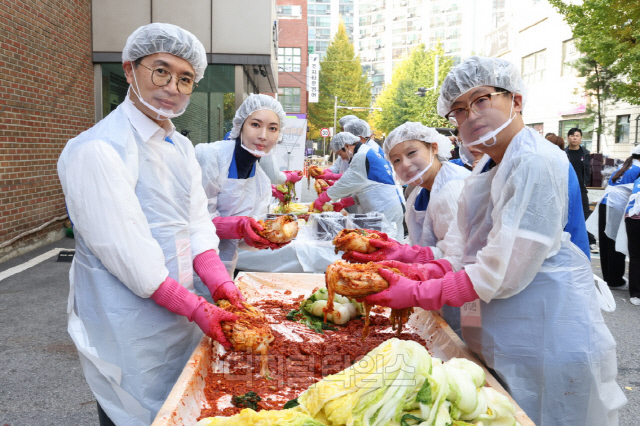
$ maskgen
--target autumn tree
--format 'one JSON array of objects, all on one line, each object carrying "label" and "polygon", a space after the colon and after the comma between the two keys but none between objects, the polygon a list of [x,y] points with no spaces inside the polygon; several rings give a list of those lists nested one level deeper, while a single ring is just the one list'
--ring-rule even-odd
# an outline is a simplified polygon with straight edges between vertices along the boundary
[{"label": "autumn tree", "polygon": [[[355,55],[354,45],[348,39],[345,25],[341,21],[337,32],[327,48],[326,55],[320,62],[319,83],[319,103],[309,103],[308,114],[310,126],[310,138],[319,138],[319,129],[326,127],[334,127],[334,110],[335,96],[337,96],[339,106],[353,106],[369,108],[371,104],[371,85],[363,71],[359,57]],[[336,123],[342,116],[352,114],[366,120],[368,111],[355,112],[347,109],[338,109]]]},{"label": "autumn tree", "polygon": [[[382,111],[374,111],[372,115],[372,123],[377,131],[388,133],[400,125],[408,121],[420,122],[427,126],[434,127],[450,127],[447,120],[437,114],[436,106],[439,93],[439,87],[453,65],[450,57],[444,55],[444,50],[440,44],[433,49],[427,51],[424,44],[420,44],[398,64],[393,73],[390,83],[385,85],[382,92],[376,99],[376,107],[382,108]],[[438,56],[438,86],[433,90],[436,55]],[[416,93],[419,88],[425,88],[424,96],[418,96]]]}]

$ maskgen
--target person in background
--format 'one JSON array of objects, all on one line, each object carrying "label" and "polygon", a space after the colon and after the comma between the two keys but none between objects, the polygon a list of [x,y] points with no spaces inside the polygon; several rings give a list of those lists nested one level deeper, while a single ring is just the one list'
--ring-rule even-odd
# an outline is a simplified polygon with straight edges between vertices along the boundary
[{"label": "person in background", "polygon": [[[477,146],[486,154],[465,182],[458,206],[458,213],[441,244],[442,248],[418,247],[387,242],[376,252],[358,258],[383,257],[391,261],[380,264],[400,270],[405,276],[383,269],[379,272],[389,283],[389,289],[365,298],[368,303],[399,309],[418,306],[427,310],[440,309],[443,305],[462,306],[462,332],[465,342],[495,374],[507,391],[538,426],[613,426],[618,424],[618,410],[627,400],[615,380],[617,372],[615,342],[604,322],[598,303],[590,262],[584,251],[575,244],[564,227],[571,219],[571,191],[579,196],[579,184],[571,185],[571,167],[567,158],[534,130],[525,126],[521,115],[527,92],[517,67],[504,59],[472,56],[451,70],[441,87],[437,112],[457,126],[464,145]],[[584,218],[580,214],[585,238]]]},{"label": "person in background", "polygon": [[[571,128],[568,132],[568,137],[569,145],[565,150],[571,164],[578,178],[581,192],[582,204],[585,220],[587,220],[591,214],[589,203],[587,187],[591,179],[591,164],[590,153],[582,144],[582,131],[578,128]],[[591,253],[598,253],[598,246],[594,235],[590,231],[587,235]]]},{"label": "person in background", "polygon": [[[339,179],[349,166],[349,162],[344,162],[340,156],[337,156],[332,166],[323,170],[323,174],[316,177],[329,181],[335,181]],[[347,115],[342,117],[339,121],[339,125],[342,131],[344,131],[344,127],[349,121],[358,119],[358,117],[354,115]]]},{"label": "person in background", "polygon": [[544,137],[552,143],[558,146],[561,150],[565,150],[565,143],[563,138],[559,136],[552,133],[549,133]]},{"label": "person in background", "polygon": [[354,120],[350,120],[346,123],[344,127],[344,131],[352,134],[359,137],[361,143],[368,146],[384,156],[384,153],[380,145],[373,139],[372,134],[371,128],[367,122],[361,119],[356,119]]},{"label": "person in background", "polygon": [[618,239],[626,237],[624,216],[626,207],[633,189],[634,183],[640,175],[640,148],[636,147],[618,170],[610,177],[605,193],[597,205],[593,215],[587,222],[588,228],[598,233],[601,252],[600,257],[603,278],[611,289],[626,290],[629,286],[625,281],[625,253],[628,247],[625,240],[618,244]]},{"label": "person in background", "polygon": [[193,271],[201,278],[215,300],[226,299],[240,308],[243,298],[218,257],[218,236],[207,211],[207,203],[201,180],[201,170],[196,160],[192,143],[176,131],[170,119],[179,116],[187,109],[191,95],[207,66],[206,50],[193,34],[175,25],[155,23],[137,28],[128,38],[122,54],[123,66],[129,88],[126,99],[103,120],[67,143],[58,161],[58,172],[76,241],[76,252],[71,266],[68,330],[78,350],[85,377],[98,403],[100,425],[150,425],[204,333],[225,346],[231,347],[221,330],[221,321],[235,321],[237,317],[194,295]]},{"label": "person in background", "polygon": [[364,213],[379,212],[383,214],[389,223],[395,224],[396,232],[392,237],[404,240],[403,212],[404,205],[401,197],[397,190],[392,174],[391,165],[376,151],[361,143],[359,138],[347,132],[341,132],[334,137],[331,142],[331,149],[345,161],[350,163],[349,168],[335,184],[320,194],[313,204],[315,210],[322,211],[324,204],[329,203],[333,200],[342,200],[337,203],[339,209],[351,206],[356,202],[352,198],[357,198],[360,207]]},{"label": "person in background", "polygon": [[231,140],[205,144],[198,144],[195,149],[195,155],[202,169],[202,184],[208,200],[208,210],[220,240],[220,257],[225,265],[229,274],[233,276],[237,259],[237,249],[240,242],[257,249],[276,249],[280,247],[259,236],[256,232],[263,230],[256,220],[265,218],[272,195],[272,187],[269,179],[261,167],[263,159],[272,155],[277,143],[281,138],[286,114],[281,104],[275,98],[262,94],[251,94],[236,111],[231,132]]},{"label": "person in background", "polygon": [[[625,210],[625,218],[624,220],[627,239],[627,253],[629,257],[629,285],[630,303],[636,306],[640,306],[640,176],[634,183],[631,196]],[[640,144],[633,149],[640,156]]]}]

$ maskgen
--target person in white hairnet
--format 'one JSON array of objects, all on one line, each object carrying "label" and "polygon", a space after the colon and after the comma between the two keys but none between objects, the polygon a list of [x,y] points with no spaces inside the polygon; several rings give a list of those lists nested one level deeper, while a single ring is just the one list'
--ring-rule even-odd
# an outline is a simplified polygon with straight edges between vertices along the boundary
[{"label": "person in white hairnet", "polygon": [[278,249],[280,245],[272,243],[257,234],[262,230],[256,219],[265,219],[272,193],[272,186],[268,177],[261,167],[262,161],[273,154],[277,141],[281,139],[286,114],[281,104],[273,97],[261,94],[251,94],[235,113],[230,140],[198,144],[195,149],[196,158],[202,169],[202,182],[208,202],[208,208],[220,240],[220,257],[232,277],[237,263],[237,250],[239,243],[258,249]]},{"label": "person in white hairnet", "polygon": [[[495,374],[509,393],[537,426],[578,425],[601,426],[618,424],[618,410],[627,400],[615,380],[617,372],[615,341],[602,319],[589,258],[564,229],[570,218],[570,165],[566,156],[532,129],[524,125],[521,112],[526,100],[526,90],[517,67],[503,59],[472,56],[452,69],[443,83],[438,101],[438,113],[457,127],[463,143],[468,146],[476,146],[486,154],[466,181],[459,202],[456,221],[452,223],[439,248],[415,247],[393,243],[381,249],[389,261],[381,263],[413,276],[406,278],[387,270],[380,273],[390,284],[388,289],[364,299],[369,303],[398,309],[418,306],[431,311],[444,305],[461,306],[462,335],[466,343]],[[579,186],[573,185],[572,190],[579,200]],[[408,266],[400,262],[419,262]]]},{"label": "person in white hairnet", "polygon": [[[342,160],[341,156],[337,156],[334,162],[331,167],[324,169],[322,175],[317,176],[317,178],[322,179],[329,181],[335,181],[339,179],[349,166],[348,162]],[[344,127],[349,121],[358,119],[358,117],[354,115],[347,115],[340,118],[339,123],[340,128],[344,131]]]},{"label": "person in white hairnet", "polygon": [[194,270],[208,288],[214,300],[225,299],[240,307],[243,299],[218,256],[219,237],[209,215],[199,167],[190,141],[176,131],[170,119],[182,115],[198,82],[203,77],[207,61],[204,47],[193,34],[175,25],[156,23],[140,27],[130,35],[123,50],[123,66],[130,89],[124,102],[97,124],[68,142],[58,161],[58,171],[76,241],[76,250],[70,273],[69,319],[68,330],[78,350],[86,379],[97,400],[100,425],[150,425],[204,333],[229,348],[220,323],[237,317],[194,295],[193,274]]},{"label": "person in white hairnet", "polygon": [[[411,245],[428,246],[438,246],[445,236],[451,223],[456,219],[459,198],[466,178],[472,173],[466,169],[448,161],[451,155],[449,138],[438,133],[434,128],[430,128],[418,122],[406,122],[390,132],[384,143],[383,148],[387,159],[393,167],[401,185],[410,184],[418,186],[408,198],[405,217]],[[444,305],[442,309],[443,317],[457,334],[461,336],[459,308]],[[349,257],[350,253],[345,255],[345,259],[359,261]]]},{"label": "person in white hairnet", "polygon": [[350,166],[340,179],[333,185],[319,195],[313,206],[315,210],[322,211],[325,204],[339,199],[337,210],[354,205],[353,198],[357,198],[359,207],[363,213],[378,212],[383,214],[388,222],[395,225],[397,231],[391,238],[404,239],[403,215],[404,205],[395,185],[390,164],[376,151],[361,143],[358,137],[346,132],[340,132],[331,141],[331,149],[345,161],[349,162]]},{"label": "person in white hairnet", "polygon": [[367,122],[361,119],[349,120],[345,125],[344,131],[352,134],[360,138],[360,142],[379,152],[383,156],[384,152],[381,146],[373,140],[371,128]]}]

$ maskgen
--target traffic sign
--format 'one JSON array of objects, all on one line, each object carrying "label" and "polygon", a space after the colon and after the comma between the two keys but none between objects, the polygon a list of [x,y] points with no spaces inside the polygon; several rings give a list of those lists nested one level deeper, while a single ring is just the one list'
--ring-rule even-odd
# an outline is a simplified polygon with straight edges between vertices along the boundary
[{"label": "traffic sign", "polygon": [[330,132],[328,128],[322,128],[320,131],[320,135],[325,138],[330,136]]}]

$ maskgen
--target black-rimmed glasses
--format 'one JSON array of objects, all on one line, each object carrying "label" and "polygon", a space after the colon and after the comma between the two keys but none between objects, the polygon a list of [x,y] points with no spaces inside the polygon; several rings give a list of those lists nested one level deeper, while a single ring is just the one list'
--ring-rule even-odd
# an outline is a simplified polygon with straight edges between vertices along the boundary
[{"label": "black-rimmed glasses", "polygon": [[476,114],[481,115],[493,107],[491,99],[493,96],[505,94],[510,92],[494,92],[483,95],[473,100],[467,108],[456,108],[445,115],[446,118],[456,127],[462,124],[468,117],[470,109]]},{"label": "black-rimmed glasses", "polygon": [[[141,65],[152,72],[151,79],[153,84],[159,87],[163,87],[169,84],[173,78],[172,74],[164,68],[160,67],[153,69],[150,68],[141,63],[138,64]],[[177,83],[177,88],[180,93],[184,95],[191,95],[197,86],[192,77],[183,76],[178,78]]]}]

